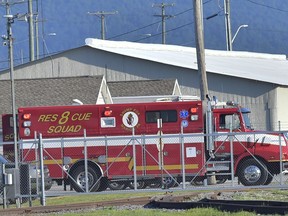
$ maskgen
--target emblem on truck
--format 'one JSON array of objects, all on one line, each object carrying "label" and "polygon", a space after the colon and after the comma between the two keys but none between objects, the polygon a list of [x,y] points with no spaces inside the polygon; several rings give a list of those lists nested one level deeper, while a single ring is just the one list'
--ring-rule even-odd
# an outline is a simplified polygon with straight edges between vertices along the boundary
[{"label": "emblem on truck", "polygon": [[135,127],[138,123],[138,116],[135,112],[131,111],[129,111],[125,113],[122,118],[122,122],[126,127],[131,128]]}]

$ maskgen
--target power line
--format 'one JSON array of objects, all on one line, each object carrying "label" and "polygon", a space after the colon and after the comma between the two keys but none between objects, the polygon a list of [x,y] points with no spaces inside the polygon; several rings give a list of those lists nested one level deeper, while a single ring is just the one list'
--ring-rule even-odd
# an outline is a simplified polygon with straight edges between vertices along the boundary
[{"label": "power line", "polygon": [[[166,33],[174,31],[187,26],[194,24],[194,22],[190,22],[188,23],[187,23],[172,29],[166,30]],[[132,42],[138,42],[144,40],[148,38],[155,37],[160,35],[163,33],[156,33],[158,34],[153,34],[153,35],[142,38],[134,41]]]},{"label": "power line", "polygon": [[[115,38],[123,36],[137,31],[150,27],[157,24],[161,23],[162,22],[161,20],[144,26],[138,28],[124,33],[117,35],[114,36],[107,39],[115,39]],[[181,15],[190,11],[192,11],[193,8],[190,8],[186,10],[178,13],[173,16],[175,17]],[[203,4],[213,1],[211,0],[208,1],[204,3]],[[155,35],[159,35],[161,34],[157,34]],[[169,18],[170,17],[166,18],[169,19]]]},{"label": "power line", "polygon": [[107,12],[101,11],[100,12],[96,12],[92,13],[93,12],[88,12],[89,15],[94,15],[100,18],[101,20],[101,36],[102,40],[105,40],[105,17],[108,15],[114,15],[118,13],[118,11],[111,12]]},{"label": "power line", "polygon": [[[128,34],[144,29],[160,23],[161,23],[161,19],[160,21],[155,22],[141,27],[127,32],[116,35],[107,39],[111,40],[109,39],[114,39]],[[190,8],[186,10],[178,13],[173,16],[176,17],[180,15],[184,14],[193,10],[193,8]],[[203,2],[203,6],[204,5],[213,1],[215,0],[208,0],[205,2]],[[168,17],[167,19],[169,19]],[[158,33],[157,35],[159,35]]]},{"label": "power line", "polygon": [[153,23],[152,23],[148,25],[146,25],[136,29],[123,33],[109,38],[107,39],[114,39],[118,37],[119,37],[132,33],[143,29],[154,25],[157,24],[158,24],[162,21],[158,21]]},{"label": "power line", "polygon": [[279,8],[274,7],[264,4],[252,1],[253,0],[246,0],[249,2],[253,4],[261,6],[275,10],[283,12],[288,12],[288,10],[284,10]]}]

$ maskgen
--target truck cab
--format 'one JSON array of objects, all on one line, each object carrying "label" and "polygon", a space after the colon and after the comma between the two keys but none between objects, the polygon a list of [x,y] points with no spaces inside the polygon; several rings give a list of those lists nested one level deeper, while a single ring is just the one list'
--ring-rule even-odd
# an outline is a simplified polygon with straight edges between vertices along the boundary
[{"label": "truck cab", "polygon": [[227,132],[231,131],[244,132],[248,132],[252,130],[250,119],[249,117],[250,111],[249,109],[241,107],[236,104],[233,103],[233,102],[229,102],[224,105],[218,105],[213,107],[213,119],[215,132]]}]

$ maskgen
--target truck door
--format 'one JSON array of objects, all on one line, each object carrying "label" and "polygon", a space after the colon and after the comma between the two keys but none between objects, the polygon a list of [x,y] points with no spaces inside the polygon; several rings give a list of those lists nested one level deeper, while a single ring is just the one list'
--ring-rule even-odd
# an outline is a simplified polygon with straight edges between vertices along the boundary
[{"label": "truck door", "polygon": [[[229,131],[236,132],[240,132],[242,131],[241,124],[241,120],[240,116],[236,113],[218,113],[215,117],[214,119],[215,123],[215,131],[216,131],[218,135],[215,139],[215,153],[218,154],[230,154],[230,141],[229,137],[226,133],[231,132]],[[234,155],[236,151],[239,153],[239,151],[244,151],[244,147],[240,148],[241,144],[239,143],[239,145],[234,145]],[[243,140],[241,136],[245,136],[243,135],[239,136],[234,136],[234,142],[240,142]]]}]

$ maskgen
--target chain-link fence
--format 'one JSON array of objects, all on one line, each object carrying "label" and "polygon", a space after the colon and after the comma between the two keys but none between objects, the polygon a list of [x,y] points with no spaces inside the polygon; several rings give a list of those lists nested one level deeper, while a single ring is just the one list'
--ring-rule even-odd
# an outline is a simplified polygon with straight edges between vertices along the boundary
[{"label": "chain-link fence", "polygon": [[[23,160],[22,155],[19,159],[17,165],[15,160],[13,146],[14,148],[14,143],[9,143],[5,142],[0,145],[2,152],[0,155],[0,167],[1,165],[0,173],[1,177],[0,186],[0,202],[4,207],[4,208],[11,204],[17,204],[19,207],[22,203],[29,202],[30,206],[32,205],[32,200],[39,198],[41,203],[41,204],[45,205],[45,191],[49,190],[52,186],[52,179],[50,175],[50,171],[47,165],[43,165],[43,159],[39,158],[38,160],[28,161]],[[34,152],[35,155],[39,155],[38,146]],[[39,139],[34,143],[38,142],[39,147]],[[20,151],[22,152],[22,148]]]},{"label": "chain-link fence", "polygon": [[[59,191],[59,185],[64,185],[64,190],[80,192],[93,192],[123,190],[144,190],[170,189],[180,190],[201,189],[221,187],[234,188],[247,186],[258,187],[287,187],[286,169],[288,171],[288,146],[285,132],[226,132],[207,135],[199,134],[169,134],[120,136],[86,137],[85,134],[80,138],[42,139],[41,137],[34,140],[19,142],[19,164],[28,164],[25,173],[29,172],[29,179],[24,181],[25,175],[20,176],[20,188],[27,188],[22,181],[30,185],[30,190],[23,190],[19,193],[21,198],[37,197],[54,187]],[[3,154],[13,162],[13,149],[4,143],[3,148]],[[42,172],[44,179],[40,177]]]}]

